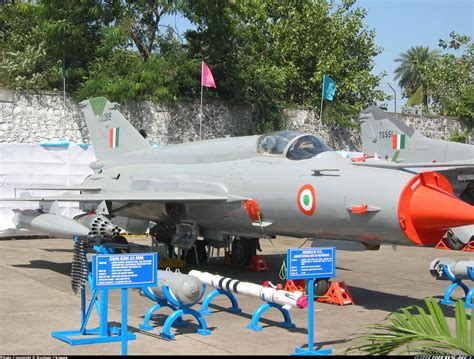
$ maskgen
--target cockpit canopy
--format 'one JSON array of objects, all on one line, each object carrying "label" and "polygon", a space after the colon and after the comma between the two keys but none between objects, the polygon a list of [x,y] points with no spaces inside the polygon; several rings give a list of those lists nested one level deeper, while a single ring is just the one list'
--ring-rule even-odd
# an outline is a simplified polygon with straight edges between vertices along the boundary
[{"label": "cockpit canopy", "polygon": [[258,138],[257,143],[257,152],[263,155],[284,156],[291,160],[300,160],[312,158],[320,153],[327,151],[333,151],[330,147],[325,144],[321,139],[316,136],[308,134],[304,134],[293,131],[279,131],[268,134],[265,134]]}]

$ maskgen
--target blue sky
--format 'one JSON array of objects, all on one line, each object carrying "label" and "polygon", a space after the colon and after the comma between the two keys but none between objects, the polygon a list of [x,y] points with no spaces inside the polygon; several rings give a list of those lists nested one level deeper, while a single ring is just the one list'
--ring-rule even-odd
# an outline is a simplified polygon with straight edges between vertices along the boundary
[{"label": "blue sky", "polygon": [[[389,94],[393,96],[393,92],[387,84],[388,81],[397,92],[397,111],[399,111],[407,99],[402,99],[401,91],[394,79],[394,69],[400,64],[393,61],[401,53],[416,45],[428,46],[433,49],[438,48],[438,39],[449,39],[449,33],[453,31],[474,38],[474,0],[357,0],[355,5],[366,9],[368,13],[366,20],[368,27],[376,31],[376,44],[383,47],[384,51],[375,58],[374,75],[385,71],[387,75],[383,80],[380,87]],[[192,26],[187,19],[177,16],[168,19],[167,23],[176,27],[181,33]],[[394,100],[387,102],[389,112],[394,110]]]}]

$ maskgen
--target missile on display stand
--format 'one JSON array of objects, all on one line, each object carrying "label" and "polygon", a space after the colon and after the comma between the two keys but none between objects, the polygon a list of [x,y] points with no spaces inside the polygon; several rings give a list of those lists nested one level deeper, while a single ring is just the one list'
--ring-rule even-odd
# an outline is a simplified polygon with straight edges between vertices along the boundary
[{"label": "missile on display stand", "polygon": [[286,309],[290,307],[306,308],[308,305],[308,297],[301,292],[290,292],[269,287],[265,287],[257,284],[224,277],[206,272],[191,270],[188,274],[197,278],[202,282],[217,289],[222,289],[231,292],[248,296],[260,298],[263,301],[281,305]]}]

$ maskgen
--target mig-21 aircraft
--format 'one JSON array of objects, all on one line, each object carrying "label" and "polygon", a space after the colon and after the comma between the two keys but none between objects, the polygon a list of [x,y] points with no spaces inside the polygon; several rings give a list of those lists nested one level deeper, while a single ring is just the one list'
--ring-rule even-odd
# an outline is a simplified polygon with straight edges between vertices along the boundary
[{"label": "mig-21 aircraft", "polygon": [[[439,241],[447,229],[474,223],[474,207],[456,197],[448,180],[435,170],[415,174],[408,167],[383,160],[348,161],[337,154],[317,136],[290,131],[282,131],[261,135],[207,140],[153,148],[130,124],[119,111],[118,106],[103,97],[97,97],[80,103],[98,160],[90,165],[94,172],[77,188],[64,188],[77,194],[42,197],[21,196],[10,200],[40,201],[40,210],[16,210],[17,227],[39,229],[57,236],[90,235],[103,236],[117,234],[117,225],[132,233],[154,224],[150,232],[157,240],[188,250],[202,237],[215,245],[232,239],[232,254],[234,263],[245,267],[255,253],[260,238],[280,235],[303,238],[318,238],[338,247],[347,244],[370,249],[378,248],[381,244],[428,245]],[[57,201],[78,201],[86,213],[74,219],[56,215]],[[473,166],[458,162],[457,166]]]},{"label": "mig-21 aircraft", "polygon": [[[417,163],[421,162],[444,163],[461,160],[474,163],[474,145],[429,138],[424,136],[419,132],[408,126],[396,117],[373,106],[361,112],[358,118],[361,125],[361,131],[363,151],[368,154],[381,156],[397,163]],[[474,206],[474,168],[452,168],[446,167],[437,169],[449,180],[457,197]],[[462,249],[474,236],[474,225],[451,228],[446,233],[446,244],[452,249]]]}]

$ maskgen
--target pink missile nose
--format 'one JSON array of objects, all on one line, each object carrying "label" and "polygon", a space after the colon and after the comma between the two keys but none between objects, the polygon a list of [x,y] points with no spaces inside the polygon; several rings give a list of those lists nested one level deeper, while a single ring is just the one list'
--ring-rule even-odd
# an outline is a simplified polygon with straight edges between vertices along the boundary
[{"label": "pink missile nose", "polygon": [[306,296],[302,296],[297,299],[297,307],[301,309],[304,309],[308,307],[308,297]]}]

